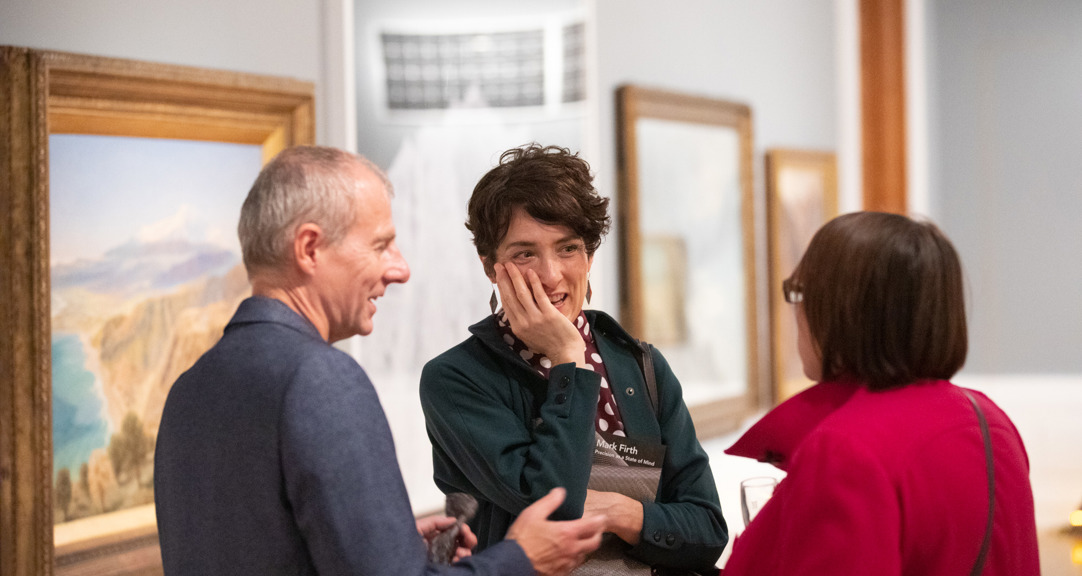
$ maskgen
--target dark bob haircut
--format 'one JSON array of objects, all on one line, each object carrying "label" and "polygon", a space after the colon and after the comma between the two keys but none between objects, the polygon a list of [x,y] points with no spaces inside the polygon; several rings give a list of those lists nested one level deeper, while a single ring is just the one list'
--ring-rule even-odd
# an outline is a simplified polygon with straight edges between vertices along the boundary
[{"label": "dark bob haircut", "polygon": [[533,143],[521,147],[508,150],[501,155],[499,164],[483,176],[475,187],[468,204],[468,217],[465,225],[473,234],[473,239],[478,255],[485,258],[485,273],[492,274],[497,248],[507,233],[513,210],[521,206],[531,217],[546,224],[564,226],[583,239],[587,254],[592,256],[609,230],[611,219],[608,214],[609,199],[600,197],[592,184],[589,164],[567,149],[554,146],[543,147]]},{"label": "dark bob haircut", "polygon": [[822,357],[822,380],[849,376],[863,381],[871,390],[902,386],[923,379],[949,379],[964,365],[968,346],[962,268],[954,246],[934,224],[888,213],[858,212],[837,217],[821,228],[815,235],[790,280],[803,294],[802,304],[810,334]]}]

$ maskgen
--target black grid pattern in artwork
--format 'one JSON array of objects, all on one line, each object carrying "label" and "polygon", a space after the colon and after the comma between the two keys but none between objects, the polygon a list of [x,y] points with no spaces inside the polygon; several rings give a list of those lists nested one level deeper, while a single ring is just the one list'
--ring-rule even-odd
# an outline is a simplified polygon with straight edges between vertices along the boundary
[{"label": "black grid pattern in artwork", "polygon": [[388,108],[395,110],[443,109],[458,105],[474,107],[516,107],[539,106],[544,105],[544,30],[534,30],[491,33],[448,34],[407,34],[381,33],[386,75]]},{"label": "black grid pattern in artwork", "polygon": [[586,78],[585,71],[585,26],[581,22],[565,26],[562,31],[563,43],[563,78],[562,101],[566,103],[580,101],[585,99]]}]

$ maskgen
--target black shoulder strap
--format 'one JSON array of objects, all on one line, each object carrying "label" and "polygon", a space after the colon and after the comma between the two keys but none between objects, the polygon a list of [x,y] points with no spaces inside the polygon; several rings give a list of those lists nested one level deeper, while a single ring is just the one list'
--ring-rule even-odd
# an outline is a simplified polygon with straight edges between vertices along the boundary
[{"label": "black shoulder strap", "polygon": [[977,576],[982,572],[990,546],[991,533],[993,528],[993,521],[995,498],[995,485],[993,455],[989,429],[985,416],[974,397],[969,392],[964,391],[977,414],[984,442],[989,500],[988,515],[986,523],[986,530],[979,554],[970,576]]},{"label": "black shoulder strap", "polygon": [[640,340],[635,340],[640,352],[639,359],[640,368],[644,374],[647,390],[655,416],[655,418],[659,418],[660,410],[658,399],[655,373],[653,365],[651,346],[647,342]]}]

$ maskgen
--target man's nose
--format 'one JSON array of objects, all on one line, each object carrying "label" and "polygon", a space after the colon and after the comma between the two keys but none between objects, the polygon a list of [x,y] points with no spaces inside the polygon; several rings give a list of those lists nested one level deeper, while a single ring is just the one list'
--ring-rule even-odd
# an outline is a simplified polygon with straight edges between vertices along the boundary
[{"label": "man's nose", "polygon": [[385,280],[389,283],[403,283],[407,282],[410,276],[410,270],[408,264],[403,256],[395,245],[392,251],[390,264],[385,275]]}]

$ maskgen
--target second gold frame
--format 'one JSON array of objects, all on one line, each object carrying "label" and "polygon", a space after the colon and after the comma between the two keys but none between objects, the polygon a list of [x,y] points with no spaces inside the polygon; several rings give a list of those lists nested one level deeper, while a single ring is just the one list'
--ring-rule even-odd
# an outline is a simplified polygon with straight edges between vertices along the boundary
[{"label": "second gold frame", "polygon": [[779,403],[813,384],[804,376],[796,343],[796,323],[789,304],[784,301],[781,288],[781,282],[791,274],[815,232],[838,213],[836,159],[834,153],[808,150],[772,149],[766,152],[769,261],[769,284],[768,288],[771,322],[771,362],[775,401]]}]

